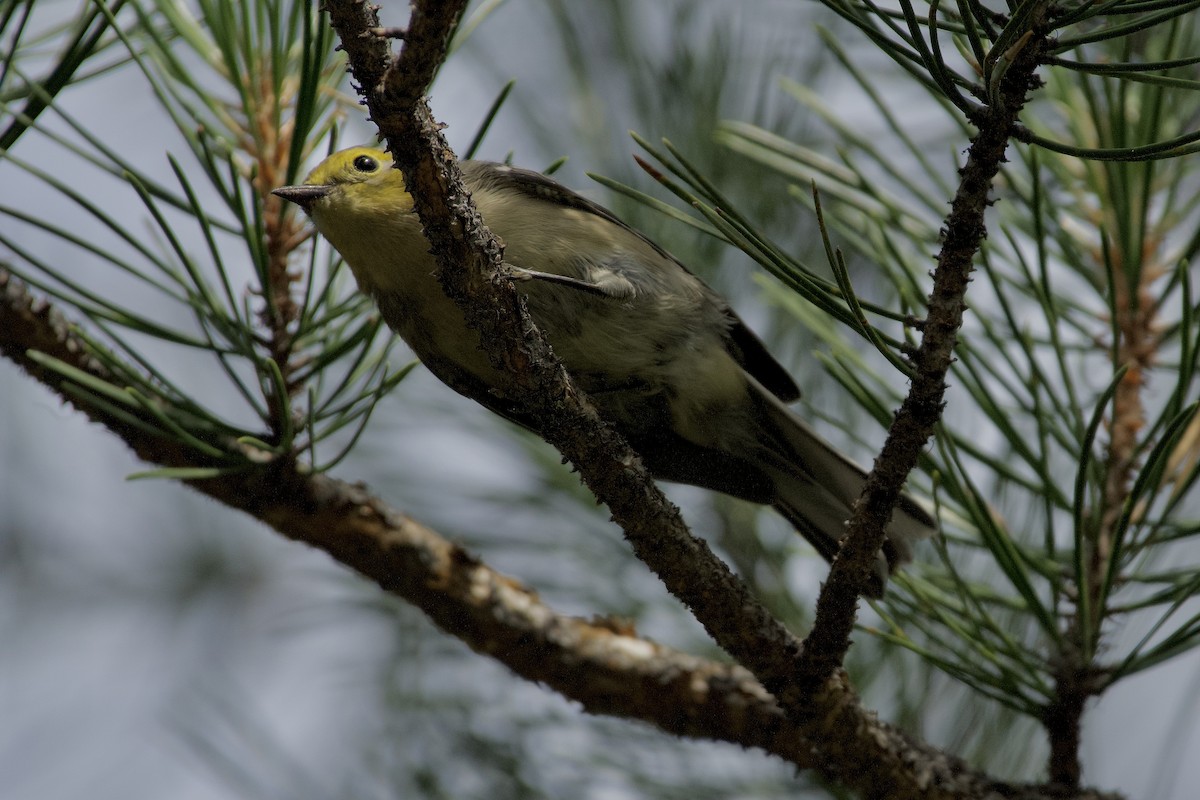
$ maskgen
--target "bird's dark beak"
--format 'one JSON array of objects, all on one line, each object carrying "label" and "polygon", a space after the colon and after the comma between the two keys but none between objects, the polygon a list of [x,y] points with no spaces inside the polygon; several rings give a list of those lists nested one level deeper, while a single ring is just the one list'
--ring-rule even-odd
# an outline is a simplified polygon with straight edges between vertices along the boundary
[{"label": "bird's dark beak", "polygon": [[325,196],[331,191],[331,187],[326,185],[295,185],[282,187],[272,190],[272,194],[276,195],[301,207],[306,213],[310,211],[312,206],[316,201]]}]

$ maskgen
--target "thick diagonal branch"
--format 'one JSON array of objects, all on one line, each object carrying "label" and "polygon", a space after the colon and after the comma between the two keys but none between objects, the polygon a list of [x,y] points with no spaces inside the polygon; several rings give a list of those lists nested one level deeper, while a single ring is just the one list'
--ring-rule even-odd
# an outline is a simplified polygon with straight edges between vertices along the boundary
[{"label": "thick diagonal branch", "polygon": [[[305,475],[286,459],[251,470],[186,484],[220,502],[262,520],[287,537],[314,546],[421,609],[445,631],[505,665],[524,678],[546,684],[591,712],[640,719],[676,735],[720,740],[763,749],[801,767],[816,767],[830,773],[828,747],[809,732],[820,734],[823,726],[796,726],[746,670],[682,654],[601,623],[592,623],[555,613],[522,585],[496,572],[420,524],[386,507],[363,489],[321,476]],[[100,381],[111,382],[114,376],[96,360],[53,307],[35,299],[0,266],[0,354],[123,440],[142,460],[168,467],[204,467],[211,463],[190,446],[147,433],[149,426],[139,426],[96,406],[78,403],[66,389],[71,380],[30,357],[30,351],[42,352]],[[880,758],[880,749],[922,775],[929,792],[889,795],[895,798],[980,798],[1012,800],[1118,800],[1092,791],[1051,794],[1038,787],[997,783],[933,749],[915,743],[858,709],[859,762]]]},{"label": "thick diagonal branch", "polygon": [[[391,509],[362,488],[300,470],[292,459],[208,479],[185,481],[194,489],[266,523],[288,538],[314,546],[425,612],[443,630],[509,667],[525,679],[547,685],[594,713],[641,719],[677,735],[729,741],[766,750],[796,764],[808,765],[812,748],[796,726],[788,722],[771,697],[746,670],[681,653],[602,622],[589,622],[555,612],[523,585],[495,571],[423,525]],[[144,461],[166,467],[206,467],[216,463],[186,444],[147,433],[154,425],[131,424],[130,417],[72,399],[72,379],[29,356],[35,350],[106,384],[116,380],[52,306],[36,299],[0,266],[0,354],[123,440]],[[211,442],[216,447],[235,448],[235,442]]]}]

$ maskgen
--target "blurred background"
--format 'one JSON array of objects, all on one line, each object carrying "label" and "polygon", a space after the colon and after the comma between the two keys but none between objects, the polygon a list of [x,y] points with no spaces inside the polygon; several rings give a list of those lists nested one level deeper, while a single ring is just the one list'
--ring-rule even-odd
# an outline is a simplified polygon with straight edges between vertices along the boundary
[{"label": "blurred background", "polygon": [[[125,480],[143,468],[117,440],[4,362],[0,362],[0,773],[0,796],[14,800],[134,798],[571,798],[575,800],[839,796],[770,757],[727,745],[675,740],[638,723],[591,717],[553,693],[528,684],[435,630],[421,615],[317,553],[167,480]],[[811,214],[796,203],[780,204],[786,185],[778,175],[716,142],[719,120],[745,120],[794,141],[834,151],[838,137],[782,90],[785,79],[811,87],[865,138],[891,130],[831,59],[814,26],[833,29],[859,69],[885,74],[895,67],[815,4],[760,0],[742,3],[513,0],[499,6],[472,32],[438,78],[431,103],[455,148],[466,148],[504,84],[516,81],[477,154],[540,169],[566,156],[556,178],[605,204],[665,246],[727,296],[799,381],[818,428],[862,462],[869,459],[883,431],[845,401],[812,354],[823,345],[794,324],[778,289],[738,253],[587,178],[596,172],[667,199],[635,165],[629,130],[672,141],[765,229],[803,258],[821,251]],[[531,586],[561,612],[628,616],[642,634],[698,654],[719,655],[695,623],[630,554],[616,528],[549,447],[459,397],[418,367],[375,411],[362,437],[333,475],[366,482],[380,497]],[[1200,659],[1193,653],[1118,685],[1087,716],[1083,758],[1087,783],[1159,800],[1192,798],[1200,773]],[[1041,734],[1031,722],[968,692],[910,654],[860,632],[851,659],[869,706],[1005,778],[1039,779],[1046,756]],[[826,565],[773,514],[698,490],[669,487],[688,519],[796,631],[803,631]],[[135,64],[124,63],[60,95],[56,102],[123,157],[168,180],[176,130]],[[52,140],[27,135],[14,152],[124,220],[139,220],[146,212],[119,179],[79,170]],[[897,81],[903,123],[952,181],[959,131],[921,95]],[[37,217],[73,214],[44,183],[0,163],[0,199]],[[8,236],[64,270],[88,271],[77,251],[35,229],[21,228]],[[374,140],[365,120],[351,108],[340,136],[343,144]],[[112,235],[91,218],[76,221],[80,237]],[[50,1],[37,13],[75,14],[80,6]],[[870,265],[854,262],[860,286],[872,286]],[[397,368],[412,358],[401,346],[390,355]]]}]

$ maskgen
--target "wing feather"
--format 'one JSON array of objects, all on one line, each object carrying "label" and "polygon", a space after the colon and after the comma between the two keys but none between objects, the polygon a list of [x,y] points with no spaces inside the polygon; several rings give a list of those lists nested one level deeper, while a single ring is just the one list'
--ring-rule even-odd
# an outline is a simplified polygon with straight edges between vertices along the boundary
[{"label": "wing feather", "polygon": [[[462,169],[481,185],[494,190],[516,191],[537,199],[593,214],[626,230],[651,247],[667,261],[694,276],[685,266],[657,244],[625,223],[605,208],[538,172],[491,162],[469,161],[462,164]],[[793,379],[770,353],[760,339],[722,299],[697,277],[727,318],[726,350],[744,370],[783,402],[789,403],[799,399],[801,393]]]}]

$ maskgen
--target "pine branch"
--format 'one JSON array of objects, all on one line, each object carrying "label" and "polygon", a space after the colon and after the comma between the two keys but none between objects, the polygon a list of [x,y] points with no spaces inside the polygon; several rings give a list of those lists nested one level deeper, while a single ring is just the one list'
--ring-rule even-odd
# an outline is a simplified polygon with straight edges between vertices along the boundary
[{"label": "pine branch", "polygon": [[844,660],[857,612],[857,600],[871,572],[901,490],[942,416],[947,377],[963,319],[973,263],[986,236],[985,213],[994,181],[1001,168],[1014,127],[1030,92],[1041,84],[1034,74],[1050,44],[1040,29],[1051,3],[1045,2],[1030,20],[1029,34],[1009,55],[1012,62],[1001,83],[997,102],[990,105],[975,119],[979,131],[972,140],[965,165],[960,170],[960,182],[942,229],[943,245],[939,254],[920,345],[912,359],[916,369],[910,390],[889,429],[889,434],[848,523],[848,531],[819,598],[813,628],[805,642],[794,692],[805,694],[829,679]]},{"label": "pine branch", "polygon": [[[368,108],[407,182],[439,266],[443,286],[481,336],[486,355],[514,381],[505,394],[524,399],[529,416],[542,420],[542,435],[577,466],[586,484],[610,509],[637,553],[692,611],[721,646],[750,669],[784,704],[789,719],[802,721],[818,752],[817,766],[826,776],[871,795],[896,798],[1039,796],[1041,789],[1004,786],[873,718],[842,679],[794,683],[796,665],[806,663],[794,638],[756,601],[705,544],[693,538],[625,443],[597,417],[591,405],[579,395],[528,316],[512,285],[498,276],[503,252],[464,193],[453,155],[422,98],[437,67],[462,4],[415,3],[400,55],[388,65],[385,38],[372,32],[380,27],[372,9],[356,1],[326,3]],[[940,413],[942,385],[961,314],[970,261],[982,236],[982,209],[1040,52],[1030,48],[1003,84],[1002,100],[1013,105],[992,121],[1001,127],[984,135],[987,167],[964,174],[964,214],[979,217],[973,227],[947,236],[947,261],[958,266],[944,272],[942,311],[928,323],[936,331],[923,358],[925,394],[917,396],[908,434],[902,430],[895,448],[910,452],[913,464]],[[849,598],[849,615],[837,610],[849,633],[857,592],[866,574],[865,562],[881,545],[883,527],[909,469],[905,456],[888,456],[895,461],[885,478],[878,476],[860,515],[875,522],[877,536],[853,533],[853,547],[842,560],[839,583]],[[813,657],[823,670],[832,649]]]},{"label": "pine branch", "polygon": [[[288,538],[314,546],[425,612],[439,627],[528,680],[543,683],[593,713],[640,719],[674,735],[713,739],[762,749],[802,768],[816,768],[831,776],[870,766],[875,776],[881,761],[895,771],[890,789],[858,785],[870,796],[886,790],[891,798],[1005,798],[1009,800],[1117,800],[1118,796],[1087,790],[1064,794],[1033,785],[1014,785],[994,781],[950,756],[916,742],[862,709],[844,684],[817,699],[829,713],[821,724],[797,726],[747,670],[697,658],[637,637],[608,622],[588,622],[553,611],[525,586],[495,571],[428,528],[389,507],[362,488],[320,475],[305,474],[293,461],[282,459],[251,470],[183,483],[221,503],[259,519]],[[213,465],[193,448],[156,435],[99,405],[75,401],[63,371],[48,369],[30,353],[42,353],[95,380],[109,382],[114,375],[88,353],[88,347],[53,306],[37,299],[0,266],[0,352],[49,389],[118,436],[140,459],[169,468],[202,468]]]},{"label": "pine branch", "polygon": [[[547,685],[593,713],[640,719],[675,735],[727,741],[765,750],[800,766],[811,766],[812,744],[784,716],[772,698],[745,669],[684,654],[638,636],[616,623],[584,620],[555,612],[524,585],[494,570],[442,536],[390,507],[363,488],[321,475],[308,474],[292,460],[282,459],[253,469],[184,483],[221,503],[259,519],[288,538],[313,546],[422,610],[447,633],[499,661],[525,679]],[[165,467],[202,469],[219,463],[178,442],[148,433],[145,428],[98,405],[74,400],[65,371],[49,369],[30,353],[42,353],[97,381],[112,382],[115,376],[88,353],[88,346],[53,306],[32,296],[23,285],[0,266],[0,353],[82,412],[117,435],[142,460]],[[223,449],[237,447],[234,442],[212,442]]]},{"label": "pine branch", "polygon": [[[462,306],[469,324],[480,332],[486,354],[513,383],[501,389],[511,401],[525,403],[524,416],[541,421],[541,434],[578,468],[587,486],[608,506],[638,555],[695,614],[717,642],[768,684],[785,685],[791,672],[791,658],[800,645],[794,636],[769,613],[704,542],[691,535],[675,507],[668,502],[630,448],[579,393],[524,309],[524,304],[510,282],[498,276],[503,251],[484,226],[461,184],[454,156],[423,101],[424,81],[437,69],[422,60],[445,56],[419,44],[417,31],[444,43],[455,20],[448,3],[416,4],[403,49],[392,67],[380,69],[375,47],[357,46],[379,23],[360,2],[328,2],[331,20],[345,47],[368,108],[407,179],[415,205],[440,266],[440,277],[447,294]],[[382,83],[368,86],[362,75],[377,76]]]},{"label": "pine branch", "polygon": [[[309,304],[293,305],[288,268],[299,231],[270,227],[279,209],[249,204],[266,217],[263,336],[242,351],[273,390],[259,416],[277,436],[241,429],[203,411],[135,350],[104,345],[106,311],[128,328],[203,347],[68,282],[58,297],[92,319],[102,334],[71,328],[0,268],[0,351],[119,436],[166,475],[272,524],[286,536],[315,545],[422,609],[448,633],[598,713],[640,718],[678,735],[719,739],[762,748],[872,797],[1095,797],[1080,789],[1079,732],[1086,701],[1120,676],[1195,645],[1194,619],[1148,649],[1149,634],[1116,670],[1096,662],[1106,622],[1122,610],[1108,595],[1132,578],[1169,586],[1124,608],[1160,604],[1164,623],[1198,584],[1194,579],[1125,571],[1140,549],[1176,537],[1167,510],[1142,522],[1154,493],[1173,471],[1191,378],[1191,298],[1187,267],[1146,269],[1145,236],[1103,250],[1113,321],[1112,359],[1122,367],[1096,406],[1085,436],[1083,405],[1069,397],[1074,428],[1055,435],[1066,448],[1083,438],[1076,497],[1075,571],[1071,577],[1054,573],[1054,535],[1047,532],[1045,560],[1015,550],[1002,529],[979,532],[1055,646],[1044,659],[998,664],[991,697],[1006,702],[1007,680],[1028,663],[1028,690],[1019,707],[1045,724],[1051,749],[1048,786],[1005,786],[877,720],[861,706],[842,669],[861,589],[900,489],[941,414],[947,367],[952,363],[972,267],[986,233],[983,214],[1010,138],[1093,158],[1162,157],[1174,129],[1161,123],[1140,126],[1157,144],[1123,148],[1127,128],[1103,150],[1056,146],[1023,128],[1016,116],[1036,84],[1035,66],[1055,62],[1042,35],[1073,20],[1037,0],[976,23],[991,41],[939,21],[936,3],[924,21],[911,8],[878,29],[899,61],[928,71],[927,89],[945,95],[976,129],[944,235],[920,349],[913,352],[913,389],[898,413],[822,594],[813,631],[802,646],[702,542],[693,538],[626,445],[577,391],[527,315],[519,295],[496,271],[504,253],[473,210],[424,95],[441,65],[465,3],[420,3],[406,29],[379,28],[372,7],[359,1],[329,4],[373,116],[392,143],[439,258],[445,292],[460,303],[509,383],[500,389],[517,398],[621,524],[634,549],[745,669],[692,658],[638,638],[615,623],[582,621],[554,613],[525,588],[380,503],[364,489],[324,478],[298,462],[290,398],[352,347],[372,337],[380,321],[314,338],[330,343],[311,370],[294,370],[289,355]],[[1184,298],[1179,381],[1168,410],[1152,423],[1143,380],[1165,340],[1151,283],[1171,273]],[[262,134],[247,150],[295,156],[259,164],[253,188],[261,201],[315,136],[296,136],[275,122],[277,91],[248,115]],[[249,304],[240,316],[211,303],[206,279],[179,253],[199,294],[192,307],[232,332],[252,322]],[[938,38],[954,33],[969,36],[980,74],[967,79],[950,69]],[[963,347],[963,374],[975,396],[1010,377],[980,368],[978,351]],[[994,632],[1010,655],[1022,650],[982,612],[977,653],[990,660]],[[974,502],[971,519],[989,521],[985,501],[963,472],[950,499]],[[1023,576],[1031,568],[1047,579],[1055,600],[1049,612]],[[1039,479],[1051,480],[1048,457],[1021,447]],[[934,591],[914,613],[938,618],[947,609]],[[1088,460],[1104,420],[1112,436],[1102,458]],[[390,377],[351,402],[366,405],[394,383]],[[31,260],[30,285],[40,288],[38,269],[57,277],[54,266]],[[1192,63],[1165,55],[1138,70]],[[365,297],[333,313],[360,318]],[[1084,489],[1097,476],[1093,510],[1083,507]],[[1110,35],[1136,34],[1139,28],[1120,22]],[[986,274],[1009,312],[992,264]],[[172,284],[147,281],[182,303]],[[396,59],[388,49],[392,37],[405,43]],[[998,425],[1003,436],[1018,437],[1019,426]],[[1031,412],[1046,406],[1035,385]],[[985,314],[979,317],[990,341],[996,338]],[[1035,183],[1033,215],[1045,196]],[[1003,413],[1002,404],[987,402],[984,413]],[[928,634],[917,617],[901,621]],[[230,308],[239,305],[225,282]],[[1177,479],[1195,482],[1195,469]]]}]

